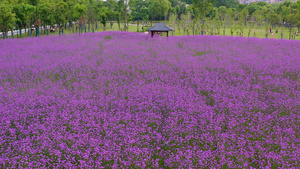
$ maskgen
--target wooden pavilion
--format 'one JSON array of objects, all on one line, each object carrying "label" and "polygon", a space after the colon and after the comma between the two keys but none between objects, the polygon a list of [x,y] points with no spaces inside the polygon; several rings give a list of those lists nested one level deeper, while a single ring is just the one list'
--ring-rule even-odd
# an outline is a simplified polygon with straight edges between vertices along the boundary
[{"label": "wooden pavilion", "polygon": [[165,33],[167,33],[167,37],[168,37],[168,33],[169,31],[173,31],[173,29],[169,27],[164,23],[156,23],[154,26],[146,30],[149,32],[151,32],[151,37],[153,37],[155,33],[167,32]]}]

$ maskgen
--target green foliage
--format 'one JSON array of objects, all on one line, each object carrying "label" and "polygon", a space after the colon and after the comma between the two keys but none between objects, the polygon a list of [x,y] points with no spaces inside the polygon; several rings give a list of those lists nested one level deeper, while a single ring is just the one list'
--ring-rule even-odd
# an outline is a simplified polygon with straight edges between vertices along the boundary
[{"label": "green foliage", "polygon": [[141,9],[141,10],[140,14],[143,21],[146,22],[149,20],[149,9],[145,6],[144,5]]},{"label": "green foliage", "polygon": [[161,19],[165,17],[165,19],[167,14],[168,14],[171,7],[171,3],[167,0],[152,0],[152,1],[149,7],[149,12],[153,20],[155,18],[157,19]]},{"label": "green foliage", "polygon": [[4,29],[4,32],[8,31],[8,29],[11,29],[13,27],[16,20],[16,16],[14,12],[13,14],[13,7],[10,5],[4,4],[0,4],[0,29],[1,27],[3,31]]},{"label": "green foliage", "polygon": [[244,22],[245,25],[245,27],[249,16],[249,12],[247,8],[245,8],[239,13],[238,18],[239,19],[241,26]]},{"label": "green foliage", "polygon": [[280,16],[278,14],[274,13],[269,13],[268,17],[269,21],[272,25],[275,25],[280,23]]},{"label": "green foliage", "polygon": [[227,9],[226,6],[220,6],[218,9],[217,14],[219,15],[217,15],[220,20],[224,21],[226,13],[227,13]]},{"label": "green foliage", "polygon": [[100,10],[99,15],[101,24],[102,23],[105,29],[106,26],[106,22],[108,18],[109,14],[109,10],[108,7],[102,7]]},{"label": "green foliage", "polygon": [[86,5],[84,5],[76,4],[74,7],[73,16],[74,20],[79,20],[81,16],[86,15],[87,13],[87,9]]},{"label": "green foliage", "polygon": [[149,17],[148,15],[149,13],[148,8],[149,4],[148,1],[140,0],[130,0],[129,3],[130,10],[133,12],[131,14],[134,20],[139,20],[143,19],[144,20],[148,20],[144,18],[147,17],[145,16]]},{"label": "green foliage", "polygon": [[38,8],[38,13],[40,17],[40,18],[43,22],[44,25],[51,25],[55,24],[55,8],[54,4],[48,3],[41,3],[43,4],[39,4],[37,10]]},{"label": "green foliage", "polygon": [[217,7],[224,6],[228,8],[237,8],[239,4],[239,1],[237,0],[217,0],[216,5]]},{"label": "green foliage", "polygon": [[274,27],[281,25],[285,21],[288,28],[292,29],[293,26],[300,28],[300,1],[294,3],[290,0],[277,4],[271,4],[264,2],[256,2],[249,4],[239,4],[237,0],[105,0],[107,1],[99,0],[0,0],[0,29],[5,32],[15,28],[27,28],[33,25],[38,26],[43,25],[43,26],[56,24],[61,27],[68,22],[72,27],[72,22],[79,22],[84,25],[87,21],[90,24],[95,24],[95,21],[100,21],[105,29],[108,22],[117,21],[119,28],[124,24],[124,30],[129,30],[127,25],[130,21],[143,20],[143,26],[150,20],[170,20],[171,27],[177,27],[179,33],[183,28],[185,35],[188,29],[190,34],[202,31],[208,32],[212,29],[220,31],[221,27],[225,33],[226,26],[233,28],[236,23],[242,26],[249,26],[246,24],[252,20],[254,27],[265,27],[266,24],[270,24]]},{"label": "green foliage", "polygon": [[216,0],[192,0],[193,4],[193,8],[195,13],[199,16],[203,18],[204,17],[210,13],[213,9],[214,4],[215,6]]},{"label": "green foliage", "polygon": [[66,23],[67,22],[66,18],[68,11],[69,13],[68,8],[69,8],[67,3],[62,1],[60,1],[60,2],[56,4],[55,8],[54,17],[57,24],[59,24],[60,27],[61,25]]}]

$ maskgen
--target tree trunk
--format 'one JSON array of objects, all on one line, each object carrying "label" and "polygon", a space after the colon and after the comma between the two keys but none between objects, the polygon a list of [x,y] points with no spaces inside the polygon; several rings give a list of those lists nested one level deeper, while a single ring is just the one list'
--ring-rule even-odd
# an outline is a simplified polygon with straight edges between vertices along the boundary
[{"label": "tree trunk", "polygon": [[5,33],[4,31],[5,35],[5,38],[8,39],[8,30],[9,29],[5,28]]},{"label": "tree trunk", "polygon": [[58,25],[59,35],[61,35],[61,31],[60,24],[56,24]]},{"label": "tree trunk", "polygon": [[22,26],[20,26],[19,29],[20,38],[22,38]]},{"label": "tree trunk", "polygon": [[289,39],[290,41],[291,37],[292,30],[290,26],[289,31]]},{"label": "tree trunk", "polygon": [[11,29],[11,35],[13,39],[14,37],[14,33],[12,27]]},{"label": "tree trunk", "polygon": [[127,12],[125,8],[124,19],[124,31],[127,31]]},{"label": "tree trunk", "polygon": [[39,26],[36,26],[35,29],[36,33],[36,37],[39,36]]},{"label": "tree trunk", "polygon": [[193,35],[195,35],[195,24],[193,22],[193,29],[192,27],[193,31]]},{"label": "tree trunk", "polygon": [[29,37],[31,36],[32,32],[32,25],[30,23],[30,27],[28,31],[30,36]]}]

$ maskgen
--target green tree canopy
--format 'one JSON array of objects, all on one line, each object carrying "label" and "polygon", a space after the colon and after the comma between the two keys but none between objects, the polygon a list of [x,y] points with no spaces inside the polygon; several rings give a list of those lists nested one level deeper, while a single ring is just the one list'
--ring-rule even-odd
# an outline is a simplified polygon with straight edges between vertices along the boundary
[{"label": "green tree canopy", "polygon": [[152,1],[149,7],[149,12],[152,18],[155,19],[155,18],[158,19],[162,19],[168,15],[166,14],[168,14],[171,7],[171,3],[167,0],[152,0]]},{"label": "green tree canopy", "polygon": [[56,22],[59,26],[65,24],[67,22],[66,17],[67,17],[68,9],[69,8],[67,3],[62,1],[58,3],[57,3],[55,7],[55,9],[56,9],[54,13],[55,17],[55,20]]},{"label": "green tree canopy", "polygon": [[87,6],[85,5],[76,4],[74,7],[73,16],[74,20],[76,21],[80,19],[80,17],[87,14]]},{"label": "green tree canopy", "polygon": [[237,8],[239,4],[239,1],[237,0],[217,0],[216,5],[216,7],[224,6],[228,8]]},{"label": "green tree canopy", "polygon": [[198,17],[203,18],[207,15],[213,10],[213,8],[214,4],[215,6],[216,0],[192,0],[193,4],[194,11],[195,15],[200,16]]},{"label": "green tree canopy", "polygon": [[39,16],[42,21],[43,21],[43,25],[51,25],[55,24],[55,5],[47,2],[45,3],[43,3],[39,4],[37,9],[38,9]]},{"label": "green tree canopy", "polygon": [[13,28],[16,20],[15,14],[13,12],[13,7],[11,5],[5,4],[0,4],[0,26],[3,31],[6,32],[10,29]]}]

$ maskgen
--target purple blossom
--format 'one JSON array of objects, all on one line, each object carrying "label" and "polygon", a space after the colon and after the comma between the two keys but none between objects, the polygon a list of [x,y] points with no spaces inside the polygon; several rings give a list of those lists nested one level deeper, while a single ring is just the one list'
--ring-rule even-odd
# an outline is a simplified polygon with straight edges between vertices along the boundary
[{"label": "purple blossom", "polygon": [[[300,56],[300,41],[214,36],[189,36],[162,38],[157,37],[153,38],[141,34],[113,32],[91,34],[55,36],[33,38],[0,40],[0,168],[77,168],[203,168],[207,167],[212,168],[298,168],[300,159],[299,139],[300,123]],[[111,35],[111,39],[104,38]]]}]

